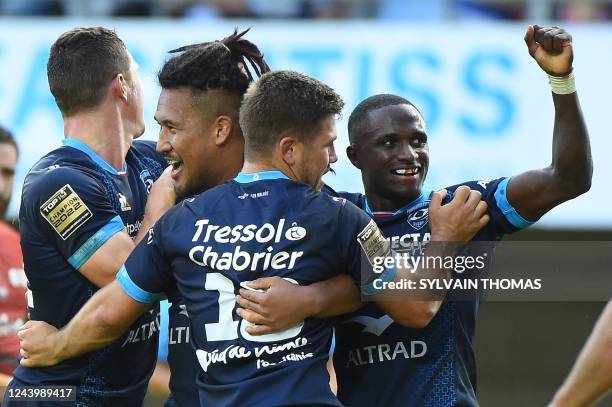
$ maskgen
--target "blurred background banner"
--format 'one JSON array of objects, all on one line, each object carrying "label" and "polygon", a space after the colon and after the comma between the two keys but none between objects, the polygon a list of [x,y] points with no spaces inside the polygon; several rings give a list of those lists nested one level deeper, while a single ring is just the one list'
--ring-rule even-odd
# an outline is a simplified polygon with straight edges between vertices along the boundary
[{"label": "blurred background banner", "polygon": [[[69,18],[0,17],[0,123],[15,133],[22,152],[9,217],[16,216],[23,177],[40,156],[60,145],[63,134],[60,114],[48,89],[46,63],[51,43],[63,32],[76,26],[101,25],[114,28],[133,54],[140,67],[146,99],[145,116],[147,127],[144,137],[156,141],[158,128],[153,118],[160,89],[155,75],[172,48],[190,43],[208,41],[226,36],[237,26],[241,28],[254,27],[247,37],[262,48],[273,69],[292,69],[317,77],[334,87],[346,100],[347,106],[338,127],[339,162],[335,165],[336,175],[327,175],[327,183],[340,190],[362,191],[360,175],[347,159],[344,150],[348,142],[346,122],[354,106],[365,97],[377,93],[396,93],[409,99],[421,109],[428,124],[431,158],[427,187],[436,189],[470,179],[495,178],[549,165],[551,156],[553,109],[547,78],[528,54],[523,39],[528,22],[501,22],[434,19],[427,12],[422,18],[405,21],[389,18],[350,20],[217,19],[213,18],[170,19],[157,17],[145,19],[82,18],[75,15]],[[612,171],[612,161],[608,156],[612,143],[607,122],[612,68],[612,27],[608,24],[564,24],[574,38],[576,82],[592,140],[595,170],[591,192],[562,205],[545,216],[539,225],[548,228],[612,229],[612,212],[606,203],[612,200],[612,189],[607,182]]]}]

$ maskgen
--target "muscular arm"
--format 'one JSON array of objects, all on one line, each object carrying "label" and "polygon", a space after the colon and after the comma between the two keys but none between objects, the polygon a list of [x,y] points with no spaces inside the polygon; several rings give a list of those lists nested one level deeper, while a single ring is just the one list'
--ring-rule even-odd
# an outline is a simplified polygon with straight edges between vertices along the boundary
[{"label": "muscular arm", "polygon": [[253,290],[241,289],[236,301],[240,307],[237,311],[238,315],[250,322],[258,325],[245,328],[249,333],[255,335],[276,332],[289,328],[309,317],[326,318],[341,315],[355,311],[363,305],[358,287],[349,275],[343,274],[305,286],[299,286],[279,277],[260,278],[248,284]]},{"label": "muscular arm", "polygon": [[[308,317],[329,317],[345,314],[356,310],[362,306],[360,291],[348,275],[341,275],[336,277],[307,286],[297,286],[277,277],[261,279],[251,282],[249,286],[260,291],[254,291],[241,289],[237,301],[240,307],[237,311],[242,318],[258,326],[247,327],[247,331],[252,334],[265,334],[288,328]],[[480,201],[481,195],[478,191],[472,191],[467,187],[460,187],[449,204],[441,206],[446,192],[435,192],[429,208],[432,237],[432,241],[446,242],[470,240],[489,220],[486,210],[486,202]],[[423,301],[390,300],[382,293],[374,298],[377,304],[397,322],[403,325],[414,327],[425,327],[435,315],[442,304],[443,294],[438,300]],[[394,279],[418,279],[422,277],[421,270],[414,272],[399,269]],[[450,270],[429,270],[423,271],[431,278],[450,278]],[[430,255],[450,255],[441,244],[426,253]]]},{"label": "muscular arm", "polygon": [[[431,241],[437,243],[428,245],[422,256],[453,256],[459,245],[450,242],[466,242],[472,239],[476,233],[488,223],[489,219],[486,202],[481,201],[482,194],[465,186],[460,186],[455,192],[453,199],[447,205],[441,205],[447,191],[437,192],[432,195],[429,210],[429,217],[431,232]],[[406,299],[407,294],[399,292],[399,298],[391,299],[394,295],[390,295],[385,290],[381,290],[374,297],[376,304],[392,318],[395,322],[408,327],[422,328],[428,325],[440,308],[444,299],[445,292],[410,292],[410,299]],[[440,280],[446,280],[452,278],[452,269],[442,268],[418,268],[414,270],[407,268],[396,268],[396,274],[393,281],[414,281],[416,287],[420,278],[428,278]],[[414,300],[420,295],[425,300],[419,301]]]},{"label": "muscular arm", "polygon": [[[390,294],[385,290],[379,290],[374,297],[375,303],[398,324],[415,328],[423,328],[427,326],[435,316],[440,308],[444,299],[445,291],[433,293],[431,292],[419,293],[415,291],[409,294],[400,292]],[[452,269],[441,267],[441,268],[429,269],[425,269],[417,268],[416,270],[406,269],[397,269],[395,277],[392,281],[398,282],[405,281],[414,281],[418,288],[418,281],[422,278],[441,280],[446,280],[452,278]],[[452,244],[448,246],[442,244],[433,246],[431,244],[424,252],[421,256],[451,256],[456,254]],[[415,299],[422,296],[423,300],[417,300]],[[444,240],[431,240],[442,242]]]},{"label": "muscular arm", "polygon": [[118,338],[140,315],[151,308],[153,304],[146,304],[135,301],[124,292],[117,279],[99,291],[92,297],[66,326],[59,331],[54,327],[42,321],[28,321],[20,330],[18,334],[23,358],[20,363],[26,367],[40,367],[54,365],[62,361],[108,345]]},{"label": "muscular arm", "polygon": [[[553,101],[555,109],[552,149],[552,162],[548,167],[523,173],[512,177],[508,185],[507,194],[509,203],[527,220],[537,220],[544,214],[559,204],[582,194],[590,189],[592,174],[592,163],[588,133],[580,107],[577,92],[565,95],[553,93]],[[530,26],[525,36],[525,40],[530,54],[547,74],[554,76],[566,76],[572,71],[573,52],[571,36],[562,29],[534,27]]]},{"label": "muscular arm", "polygon": [[550,407],[574,407],[590,405],[610,391],[612,387],[612,302],[610,302],[604,310],[566,380],[555,396]]},{"label": "muscular arm", "polygon": [[170,166],[153,185],[149,194],[145,211],[145,215],[139,231],[134,241],[130,237],[126,231],[118,232],[107,241],[79,268],[79,272],[98,287],[103,287],[110,283],[114,280],[119,269],[139,242],[143,239],[161,216],[175,204],[175,195],[170,174]]}]

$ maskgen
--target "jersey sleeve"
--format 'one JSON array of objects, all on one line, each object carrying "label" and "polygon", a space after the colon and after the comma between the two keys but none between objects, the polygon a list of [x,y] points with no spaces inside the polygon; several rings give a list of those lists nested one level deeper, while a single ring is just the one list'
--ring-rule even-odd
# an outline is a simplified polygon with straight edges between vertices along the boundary
[{"label": "jersey sleeve", "polygon": [[124,225],[121,219],[114,210],[107,196],[107,192],[97,179],[85,172],[70,168],[60,167],[41,175],[28,191],[28,196],[23,198],[30,208],[26,216],[32,217],[31,221],[58,250],[73,268],[78,269],[107,241],[114,235],[124,229]]},{"label": "jersey sleeve", "polygon": [[117,274],[117,279],[121,286],[128,296],[137,301],[143,303],[152,303],[158,301],[164,292],[171,292],[172,280],[171,268],[169,263],[164,256],[162,244],[163,240],[161,236],[162,232],[162,219],[149,232],[146,238],[141,241],[139,245],[135,248]]},{"label": "jersey sleeve", "polygon": [[498,235],[512,233],[530,226],[535,222],[529,221],[522,217],[514,207],[509,202],[507,196],[507,188],[510,178],[500,178],[493,180],[485,180],[471,181],[448,188],[449,190],[453,191],[461,185],[465,185],[482,193],[482,200],[486,201],[488,205],[488,210],[491,217],[490,223],[487,227],[492,229],[493,232]]},{"label": "jersey sleeve", "polygon": [[390,245],[373,219],[350,202],[345,200],[340,210],[338,222],[339,227],[338,236],[339,249],[347,271],[359,285],[364,286],[368,284],[372,274],[373,266],[391,254]]}]

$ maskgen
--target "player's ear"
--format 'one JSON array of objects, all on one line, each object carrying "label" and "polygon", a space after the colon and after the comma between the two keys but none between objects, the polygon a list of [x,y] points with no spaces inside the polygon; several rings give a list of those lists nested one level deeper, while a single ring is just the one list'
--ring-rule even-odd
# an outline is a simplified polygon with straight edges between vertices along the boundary
[{"label": "player's ear", "polygon": [[297,141],[294,137],[290,136],[283,136],[279,141],[278,145],[283,161],[290,166],[296,165],[298,158],[298,148]]},{"label": "player's ear", "polygon": [[349,145],[346,150],[346,153],[348,157],[351,162],[356,168],[361,169],[361,163],[360,165],[359,155],[356,147]]},{"label": "player's ear", "polygon": [[113,95],[117,97],[123,101],[127,103],[128,101],[128,97],[130,89],[127,80],[123,74],[119,73],[112,80],[110,85]]},{"label": "player's ear", "polygon": [[234,127],[234,123],[232,119],[228,116],[224,115],[219,115],[216,119],[214,123],[215,131],[216,134],[215,139],[215,146],[221,146],[228,142],[232,135]]}]

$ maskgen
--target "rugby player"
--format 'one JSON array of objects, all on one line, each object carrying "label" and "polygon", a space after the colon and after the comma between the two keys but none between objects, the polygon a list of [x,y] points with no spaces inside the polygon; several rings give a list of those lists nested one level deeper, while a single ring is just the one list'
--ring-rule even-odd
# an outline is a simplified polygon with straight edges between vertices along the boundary
[{"label": "rugby player", "polygon": [[[334,117],[341,110],[342,102],[332,89],[313,79],[289,71],[263,75],[247,93],[240,112],[240,122],[245,138],[245,161],[241,173],[233,180],[179,204],[160,220],[148,237],[132,255],[118,276],[118,280],[99,292],[68,326],[60,331],[40,321],[30,321],[20,333],[24,357],[22,365],[50,365],[108,343],[121,334],[136,316],[150,307],[164,291],[171,299],[175,291],[180,292],[191,320],[191,338],[201,370],[198,377],[201,405],[277,405],[298,404],[339,405],[329,388],[326,362],[331,330],[330,322],[322,319],[309,319],[283,332],[263,337],[251,337],[234,313],[235,295],[240,285],[262,275],[290,276],[296,284],[308,284],[345,271],[359,281],[362,249],[366,257],[389,254],[388,245],[370,218],[347,201],[314,191],[331,162],[336,160],[333,142],[335,138]],[[457,201],[453,207],[433,207],[432,218],[438,213],[458,212],[477,231],[488,219],[466,187],[461,202]],[[389,314],[401,321],[409,321],[422,303],[380,303]],[[393,269],[398,278],[405,277],[407,270]],[[439,205],[443,195],[435,194]],[[176,174],[185,170],[180,165]]]},{"label": "rugby player", "polygon": [[[97,290],[114,280],[117,272],[137,243],[147,232],[162,208],[174,204],[169,173],[151,192],[153,205],[145,210],[145,202],[154,182],[162,173],[167,164],[151,142],[134,142],[144,132],[143,95],[137,65],[123,43],[113,31],[100,27],[75,29],[61,35],[52,46],[47,67],[49,86],[64,120],[63,146],[49,153],[36,163],[25,178],[20,211],[21,240],[30,292],[29,305],[30,318],[60,327],[65,325]],[[155,308],[137,316],[125,334],[105,348],[48,368],[17,367],[9,387],[15,393],[24,386],[62,385],[76,387],[76,405],[134,406],[143,400],[154,365],[157,344],[158,314]],[[3,406],[19,401],[6,397]]]},{"label": "rugby player", "polygon": [[[239,173],[243,163],[244,140],[239,126],[238,115],[241,99],[253,77],[270,71],[258,47],[243,37],[248,31],[239,32],[235,32],[222,40],[182,47],[169,52],[178,53],[166,62],[158,75],[161,91],[155,116],[160,128],[157,150],[173,165],[173,184],[179,199],[201,192],[232,179]],[[170,394],[165,406],[199,406],[197,387],[195,381],[199,366],[195,352],[191,345],[189,319],[183,301],[178,297],[169,299],[168,363],[170,370]]]},{"label": "rugby player", "polygon": [[[445,302],[425,329],[412,329],[399,325],[374,304],[369,304],[336,325],[336,346],[333,357],[338,383],[338,397],[343,404],[351,406],[383,405],[388,406],[476,406],[476,366],[472,347],[478,301]],[[588,135],[575,90],[572,68],[573,54],[571,37],[564,29],[529,26],[525,38],[529,53],[549,76],[555,110],[552,165],[544,168],[530,171],[508,178],[461,183],[482,193],[482,199],[487,202],[491,222],[474,237],[475,241],[497,241],[505,235],[529,226],[556,205],[585,193],[591,187],[592,165]],[[432,194],[422,188],[428,168],[427,128],[419,110],[406,99],[393,95],[375,95],[361,102],[351,114],[348,125],[351,145],[346,149],[349,159],[362,173],[365,195],[340,193],[372,216],[396,250],[415,241],[431,240],[427,209]],[[253,334],[267,334],[309,316],[305,307],[312,293],[278,279],[267,279],[251,283],[249,287],[266,291],[241,290],[238,300],[241,317],[260,325],[249,330]],[[329,292],[321,282],[319,297]],[[446,189],[452,194],[462,186],[453,186]],[[290,315],[282,310],[289,305],[294,312]]]}]

